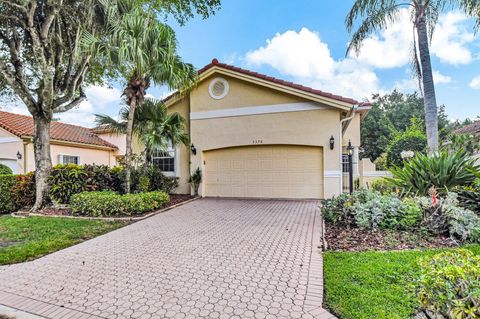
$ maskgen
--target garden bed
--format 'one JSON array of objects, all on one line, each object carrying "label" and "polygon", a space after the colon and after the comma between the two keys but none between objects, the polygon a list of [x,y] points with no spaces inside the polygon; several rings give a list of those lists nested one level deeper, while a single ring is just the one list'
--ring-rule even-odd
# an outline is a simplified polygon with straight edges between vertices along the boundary
[{"label": "garden bed", "polygon": [[[51,206],[53,207],[48,207],[35,214],[37,216],[45,216],[74,217],[78,217],[78,215],[72,213],[72,211],[68,208],[60,208]],[[162,206],[162,210],[168,208],[178,205],[182,203],[190,200],[194,198],[194,196],[182,194],[172,194],[169,201]],[[153,212],[147,212],[149,213],[140,214],[130,217],[135,218],[141,218],[149,215]],[[14,214],[19,216],[26,215],[24,216],[32,215],[27,211],[23,212],[18,212]],[[121,218],[125,219],[125,216],[121,216],[117,217],[109,216],[109,219]]]},{"label": "garden bed", "polygon": [[347,227],[326,222],[325,227],[324,239],[327,245],[327,250],[336,251],[359,251],[378,250],[382,251],[395,250],[401,250],[421,248],[448,248],[457,247],[458,243],[450,238],[445,236],[436,236],[426,235],[420,232],[415,232],[391,230],[376,230],[362,229],[351,227]]}]

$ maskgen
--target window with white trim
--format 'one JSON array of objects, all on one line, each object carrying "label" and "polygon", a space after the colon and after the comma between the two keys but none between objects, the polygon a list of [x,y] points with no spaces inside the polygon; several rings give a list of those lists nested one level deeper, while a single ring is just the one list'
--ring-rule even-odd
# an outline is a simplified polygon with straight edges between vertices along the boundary
[{"label": "window with white trim", "polygon": [[175,158],[176,152],[174,147],[170,144],[169,145],[168,149],[164,150],[155,150],[152,155],[152,161],[153,165],[158,167],[162,172],[169,172],[174,173],[175,171]]},{"label": "window with white trim", "polygon": [[342,154],[342,169],[343,173],[349,173],[349,155],[347,154]]},{"label": "window with white trim", "polygon": [[80,158],[79,156],[65,155],[59,155],[59,163],[64,165],[69,164],[74,164],[79,165],[80,163]]}]

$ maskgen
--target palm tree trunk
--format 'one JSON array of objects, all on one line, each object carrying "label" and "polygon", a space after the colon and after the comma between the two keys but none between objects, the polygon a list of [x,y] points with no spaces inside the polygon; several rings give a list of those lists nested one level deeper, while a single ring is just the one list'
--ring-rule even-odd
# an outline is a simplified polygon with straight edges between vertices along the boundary
[{"label": "palm tree trunk", "polygon": [[136,107],[136,98],[130,99],[128,121],[126,131],[126,147],[125,162],[126,166],[125,171],[126,174],[125,193],[130,193],[131,189],[131,168],[132,146],[132,139],[133,129],[134,115]]},{"label": "palm tree trunk", "polygon": [[48,179],[52,167],[50,149],[50,128],[51,120],[42,115],[34,115],[35,134],[34,139],[34,149],[35,165],[36,169],[35,174],[36,186],[36,198],[35,203],[31,210],[34,212],[40,210],[49,199],[49,186]]},{"label": "palm tree trunk", "polygon": [[426,129],[429,152],[432,153],[438,151],[439,146],[438,135],[438,126],[437,103],[430,57],[427,27],[423,11],[425,10],[421,9],[417,14],[417,23],[416,27],[418,39],[418,44],[420,57],[420,61],[422,73],[422,79],[424,98],[425,120]]}]

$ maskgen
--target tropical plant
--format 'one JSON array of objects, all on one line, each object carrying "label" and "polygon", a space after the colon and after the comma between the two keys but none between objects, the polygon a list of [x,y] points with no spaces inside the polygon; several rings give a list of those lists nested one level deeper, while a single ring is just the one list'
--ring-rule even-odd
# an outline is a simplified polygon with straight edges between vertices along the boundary
[{"label": "tropical plant", "polygon": [[16,177],[12,174],[2,174],[0,177],[0,214],[12,212],[16,210],[17,206],[13,196],[12,190],[16,182]]},{"label": "tropical plant", "polygon": [[446,143],[442,145],[444,150],[451,151],[456,151],[461,149],[465,149],[470,155],[477,155],[480,151],[480,136],[473,134],[452,134],[448,136]]},{"label": "tropical plant", "polygon": [[138,5],[136,0],[105,0],[102,8],[106,13],[106,19],[108,27],[111,31],[111,36],[106,39],[85,33],[83,38],[86,51],[99,53],[118,68],[118,75],[126,80],[126,86],[123,92],[129,109],[126,130],[125,174],[126,178],[125,189],[126,193],[130,193],[130,185],[132,145],[132,136],[136,109],[145,102],[146,91],[151,84],[168,86],[170,89],[183,91],[188,89],[196,82],[197,74],[193,66],[182,61],[177,52],[177,45],[174,31],[167,25],[159,21],[156,14]]},{"label": "tropical plant", "polygon": [[193,188],[195,196],[197,196],[199,192],[199,187],[202,181],[202,172],[199,167],[194,172],[189,178],[189,182]]},{"label": "tropical plant", "polygon": [[419,83],[423,93],[424,100],[425,118],[428,146],[431,153],[438,151],[439,144],[437,104],[430,56],[429,41],[442,11],[448,8],[457,8],[463,11],[468,15],[477,18],[476,27],[480,27],[480,2],[471,0],[454,1],[450,0],[380,0],[356,0],[346,18],[346,25],[349,32],[351,32],[359,19],[365,17],[353,34],[347,52],[355,51],[358,55],[361,49],[362,44],[371,34],[385,28],[399,18],[399,12],[403,7],[410,8],[413,30],[416,35],[412,37],[414,42],[413,49],[413,63],[415,72],[419,79]]},{"label": "tropical plant", "polygon": [[424,196],[428,194],[428,191],[433,185],[441,195],[457,186],[472,185],[475,181],[476,177],[475,173],[479,171],[480,167],[472,157],[464,150],[460,150],[456,152],[449,152],[443,151],[428,155],[419,153],[409,160],[405,161],[403,167],[394,166],[391,170],[393,178],[387,178],[390,182],[401,190],[405,194],[419,195]]},{"label": "tropical plant", "polygon": [[[151,99],[147,99],[135,111],[133,126],[133,132],[145,146],[146,156],[148,162],[150,161],[152,152],[157,149],[166,150],[170,143],[174,146],[180,144],[189,145],[189,138],[186,132],[186,121],[178,112],[168,113],[168,109],[162,101]],[[96,123],[99,125],[106,125],[114,132],[120,134],[125,134],[127,130],[129,111],[129,107],[123,107],[119,114],[120,120],[118,121],[109,116],[96,114]]]}]

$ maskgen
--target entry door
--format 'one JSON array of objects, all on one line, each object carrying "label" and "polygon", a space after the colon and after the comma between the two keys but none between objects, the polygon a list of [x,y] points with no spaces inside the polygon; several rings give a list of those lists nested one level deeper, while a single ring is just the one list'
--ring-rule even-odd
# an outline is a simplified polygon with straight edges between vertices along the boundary
[{"label": "entry door", "polygon": [[261,145],[221,149],[205,152],[205,195],[212,197],[247,197],[270,198],[307,198],[318,199],[323,198],[323,151],[321,147],[296,146],[292,145]]}]

